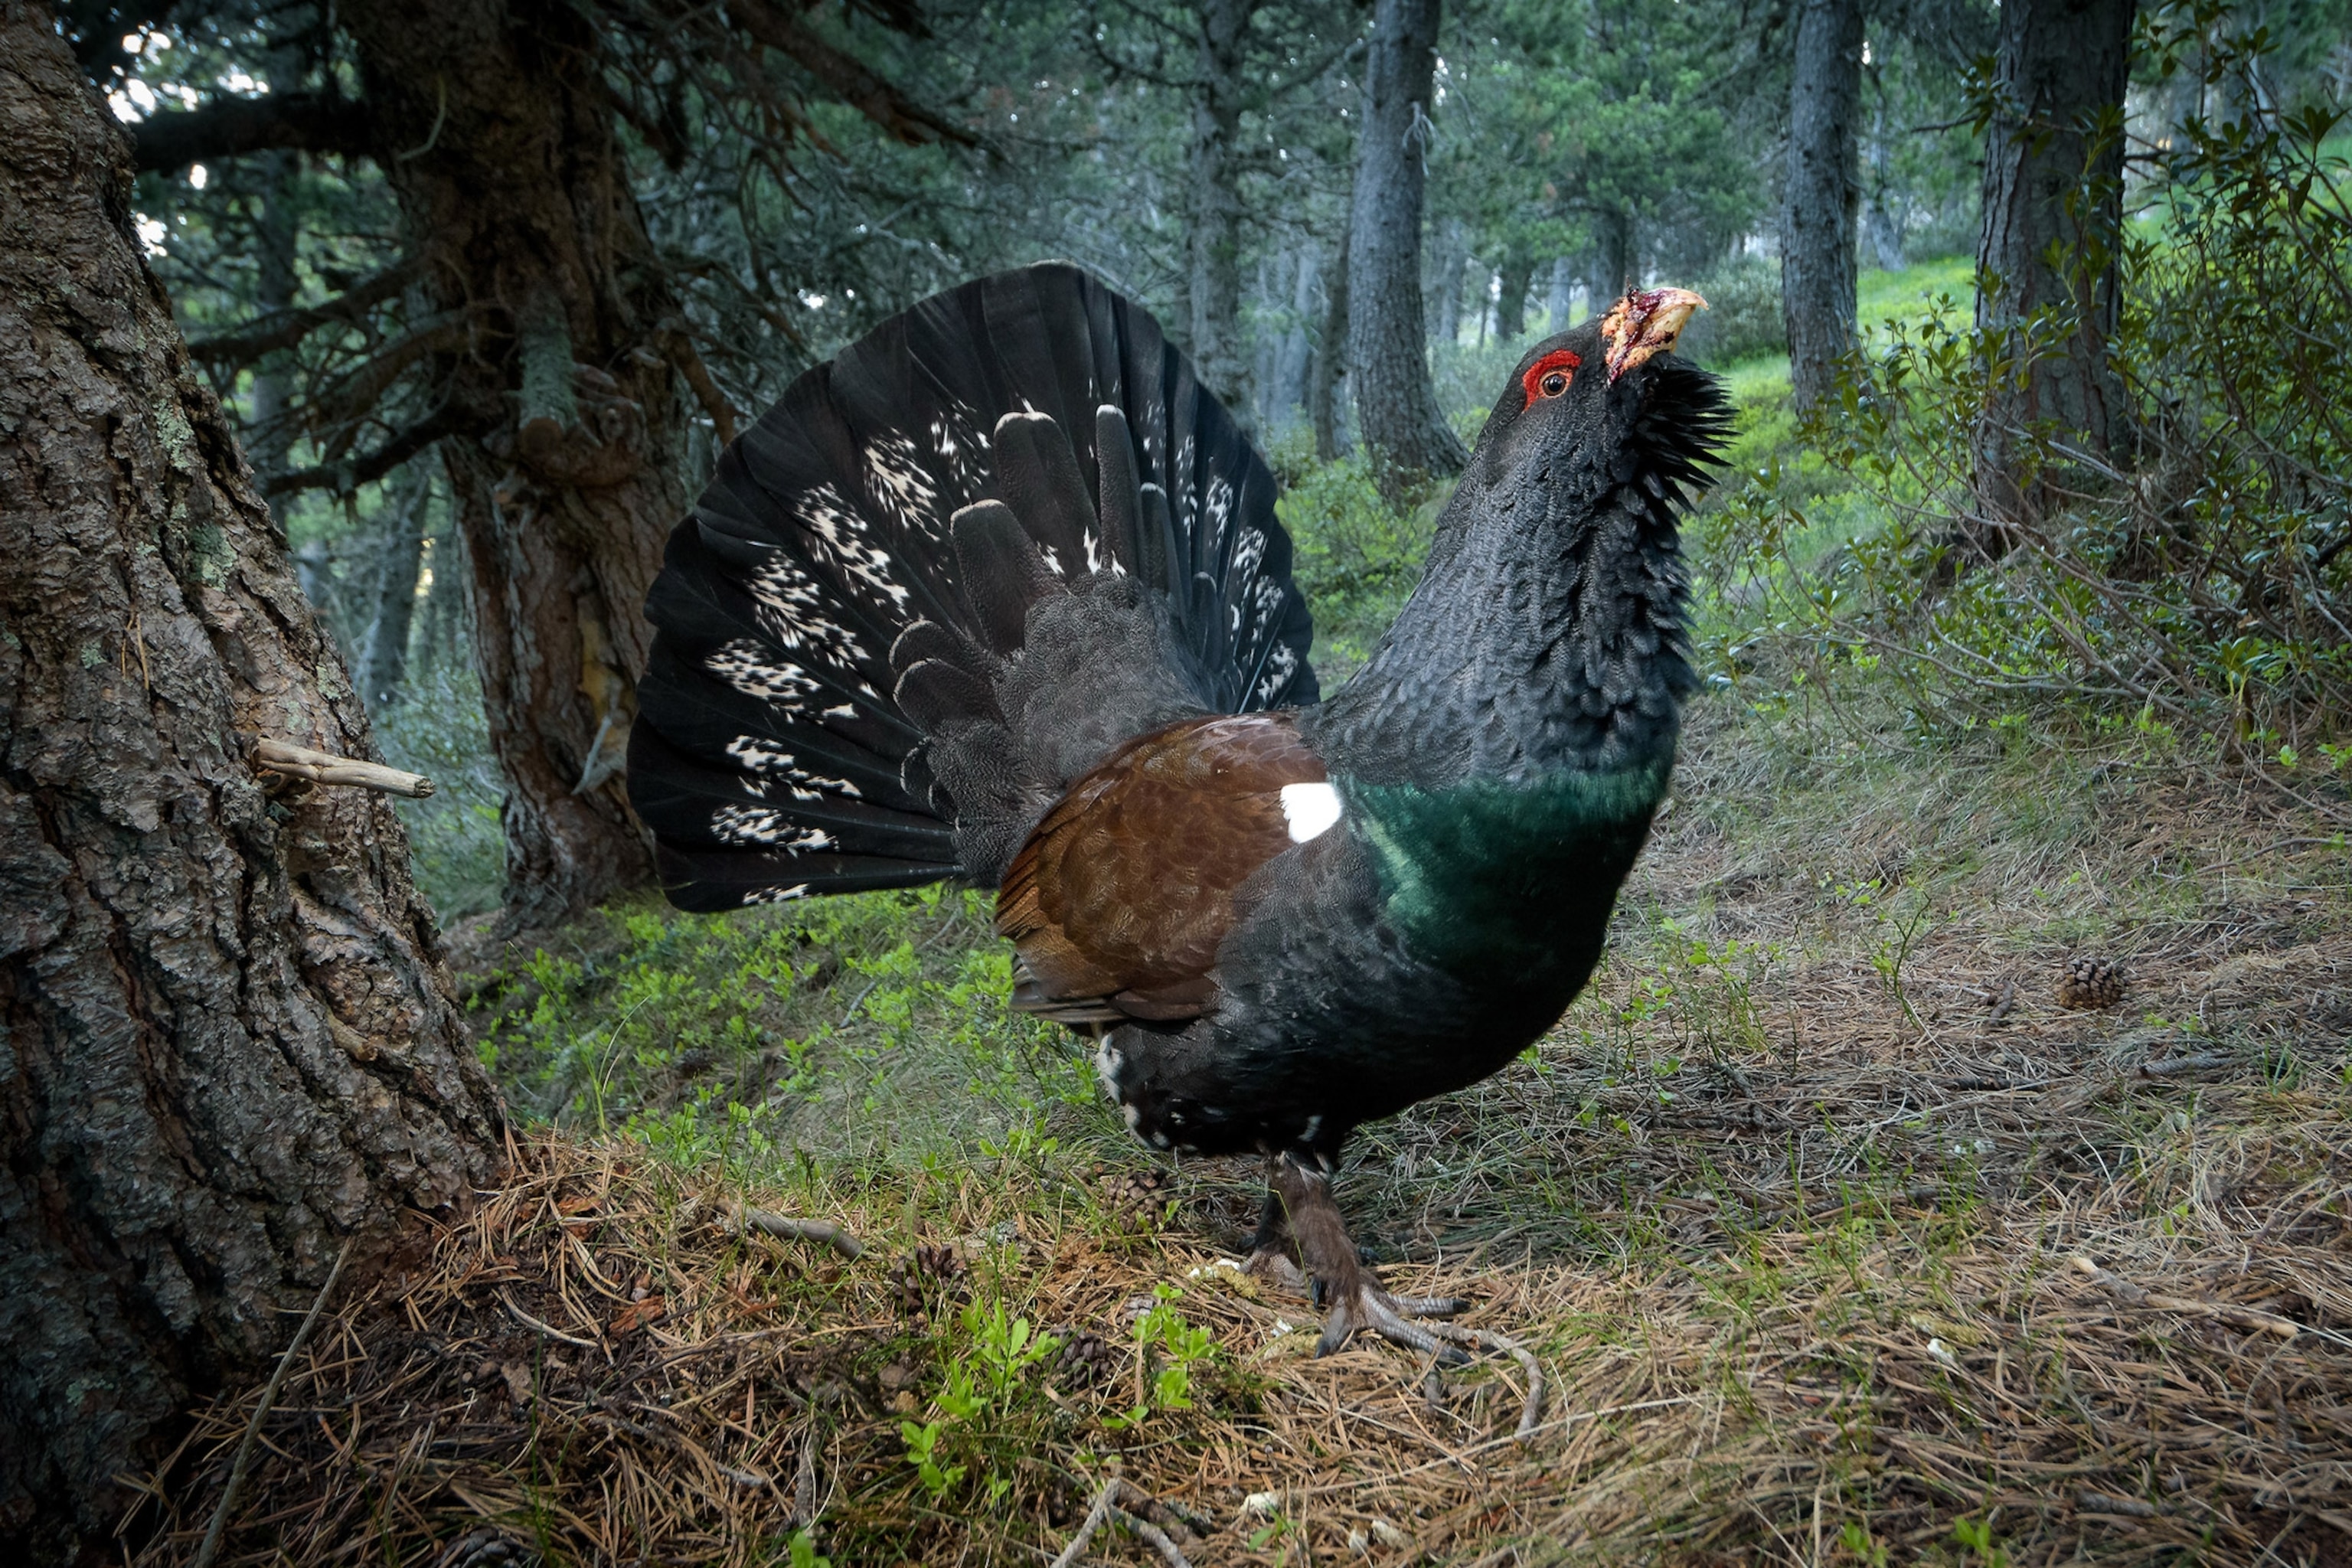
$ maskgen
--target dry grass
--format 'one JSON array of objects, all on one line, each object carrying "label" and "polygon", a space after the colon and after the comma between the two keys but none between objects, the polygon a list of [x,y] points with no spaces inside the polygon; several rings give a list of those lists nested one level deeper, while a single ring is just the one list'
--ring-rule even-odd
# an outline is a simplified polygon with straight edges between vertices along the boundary
[{"label": "dry grass", "polygon": [[[1489,1082],[1367,1132],[1340,1194],[1394,1287],[1474,1297],[1471,1319],[1535,1347],[1551,1384],[1541,1427],[1518,1445],[1519,1372],[1499,1356],[1442,1377],[1380,1343],[1313,1361],[1309,1310],[1219,1268],[1255,1210],[1253,1170],[1191,1162],[1134,1213],[1141,1153],[1088,1142],[1098,1123],[1057,1109],[1064,1148],[1011,1160],[779,1172],[748,1195],[774,1210],[844,1221],[871,1244],[860,1261],[734,1229],[736,1190],[619,1145],[550,1138],[518,1145],[511,1178],[397,1275],[338,1305],[273,1411],[224,1562],[424,1563],[486,1521],[561,1562],[787,1563],[799,1527],[835,1563],[1046,1563],[1112,1469],[1168,1505],[1158,1521],[1195,1563],[1685,1562],[2352,1563],[2351,890],[2328,807],[2148,767],[1918,766],[1857,754],[1777,752],[1738,729],[1701,736],[1678,803],[1630,890],[1611,963],[1545,1047]],[[966,1476],[935,1496],[910,1465],[900,1421],[939,1419],[943,1384],[980,1356],[954,1291],[1116,1348],[1095,1382],[1050,1357],[956,1431]],[[136,1561],[185,1563],[256,1395],[211,1407],[158,1485],[172,1520]],[[1131,1327],[1157,1285],[1173,1282],[1173,1310],[1216,1341],[1182,1407],[1122,1425],[1166,1362]],[[2063,961],[2089,951],[2125,961],[2133,989],[2118,1010],[2068,1014],[2052,997]],[[901,1292],[892,1267],[919,1244],[951,1248],[965,1270],[948,1295]],[[1111,1528],[1087,1561],[1153,1562],[1146,1542]]]}]

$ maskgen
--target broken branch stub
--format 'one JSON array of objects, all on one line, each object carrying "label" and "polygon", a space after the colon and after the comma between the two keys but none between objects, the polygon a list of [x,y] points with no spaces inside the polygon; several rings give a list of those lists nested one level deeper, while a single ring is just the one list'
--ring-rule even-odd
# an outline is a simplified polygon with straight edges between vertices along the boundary
[{"label": "broken branch stub", "polygon": [[430,778],[380,764],[312,750],[269,738],[258,738],[254,744],[252,758],[257,769],[292,783],[360,787],[411,798],[426,798],[436,792]]}]

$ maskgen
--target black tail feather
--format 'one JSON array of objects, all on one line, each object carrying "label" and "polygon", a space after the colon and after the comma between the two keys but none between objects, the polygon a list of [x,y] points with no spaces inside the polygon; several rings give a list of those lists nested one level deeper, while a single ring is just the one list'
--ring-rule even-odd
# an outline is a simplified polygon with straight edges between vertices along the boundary
[{"label": "black tail feather", "polygon": [[[1039,666],[1112,683],[1164,710],[1176,690],[1228,711],[1315,700],[1307,608],[1290,581],[1291,545],[1274,518],[1272,477],[1150,317],[1071,266],[1047,264],[982,279],[921,302],[803,377],[729,449],[693,516],[677,531],[646,610],[658,631],[630,752],[632,798],[661,845],[673,900],[694,909],[987,873],[998,849],[979,847],[967,816],[1014,813],[1037,787],[997,773],[1024,764],[1021,741],[974,734],[1003,721],[999,689],[1047,600],[1076,592],[1080,602],[1048,617],[1055,647]],[[1118,721],[1061,693],[1073,730],[1059,755],[1117,729]],[[1166,669],[1088,672],[1083,638],[1097,637],[1113,664],[1167,647]],[[1083,585],[1092,572],[1122,574],[1152,592],[1141,600]],[[951,731],[965,737],[953,758],[925,744]],[[1116,620],[1140,613],[1161,629],[1147,637]],[[980,837],[995,846],[1011,829],[995,817]]]}]

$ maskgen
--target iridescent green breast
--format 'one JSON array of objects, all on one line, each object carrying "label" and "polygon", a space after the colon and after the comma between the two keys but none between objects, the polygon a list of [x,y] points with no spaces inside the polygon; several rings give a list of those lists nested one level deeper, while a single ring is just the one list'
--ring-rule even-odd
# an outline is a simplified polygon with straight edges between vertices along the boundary
[{"label": "iridescent green breast", "polygon": [[[1389,921],[1415,955],[1466,981],[1491,984],[1535,968],[1555,980],[1579,985],[1597,954],[1617,889],[1645,839],[1652,816],[1665,791],[1672,763],[1663,761],[1613,773],[1565,772],[1523,784],[1478,780],[1434,790],[1337,780],[1349,821],[1370,848]],[[1555,973],[1561,963],[1577,969],[1572,978]]]}]

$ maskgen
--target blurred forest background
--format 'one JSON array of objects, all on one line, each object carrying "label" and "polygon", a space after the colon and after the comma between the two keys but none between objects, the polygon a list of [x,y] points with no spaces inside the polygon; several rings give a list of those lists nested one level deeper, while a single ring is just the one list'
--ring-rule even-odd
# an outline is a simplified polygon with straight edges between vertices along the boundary
[{"label": "blurred forest background", "polygon": [[[210,368],[394,761],[441,781],[436,800],[406,806],[422,882],[446,920],[508,905],[521,924],[554,920],[648,875],[617,779],[643,632],[629,601],[726,440],[802,371],[916,299],[978,274],[1049,256],[1075,258],[1154,309],[1274,457],[1338,674],[1413,574],[1428,514],[1359,450],[1344,263],[1374,10],[1345,0],[1103,0],[1075,6],[989,0],[698,7],[640,0],[539,7],[470,0],[353,11],[268,0],[186,0],[166,6],[69,5],[75,45],[139,141],[139,226],[197,352]],[[2230,357],[2320,368],[2347,319],[2340,191],[2316,170],[2352,76],[2343,0],[2157,5],[2140,16],[2124,118],[2105,132],[2125,186],[2123,369],[2144,444],[2105,464],[2095,524],[2027,587],[2011,573],[1958,624],[1947,573],[1892,561],[1949,542],[1972,455],[1968,428],[2007,352],[1968,341],[1997,12],[1990,5],[1879,0],[1826,7],[1863,37],[1846,184],[1872,357],[1847,365],[1841,414],[1803,439],[1778,376],[1741,379],[1756,472],[1719,514],[1750,560],[1714,559],[1759,594],[1764,549],[1819,555],[1857,536],[1845,587],[1903,602],[1871,635],[1958,643],[1936,657],[1992,681],[2084,690],[2174,720],[2218,693],[2234,739],[2316,758],[2308,714],[2344,685],[2342,425],[2287,377],[2250,396]],[[1441,16],[1432,85],[1405,135],[1425,177],[1419,263],[1429,366],[1444,416],[1466,441],[1513,358],[1633,279],[1695,285],[1712,300],[1687,349],[1713,367],[1782,365],[1791,92],[1808,7],[1792,0],[1473,0]],[[2242,506],[2251,484],[2274,510],[2245,538],[2197,535],[2150,510]],[[2206,563],[2185,598],[2153,580],[2164,537]],[[2287,346],[2266,314],[2283,288],[2318,310]],[[2294,212],[2249,216],[2248,190],[2301,192]],[[1820,510],[1828,490],[1876,501]]]}]

